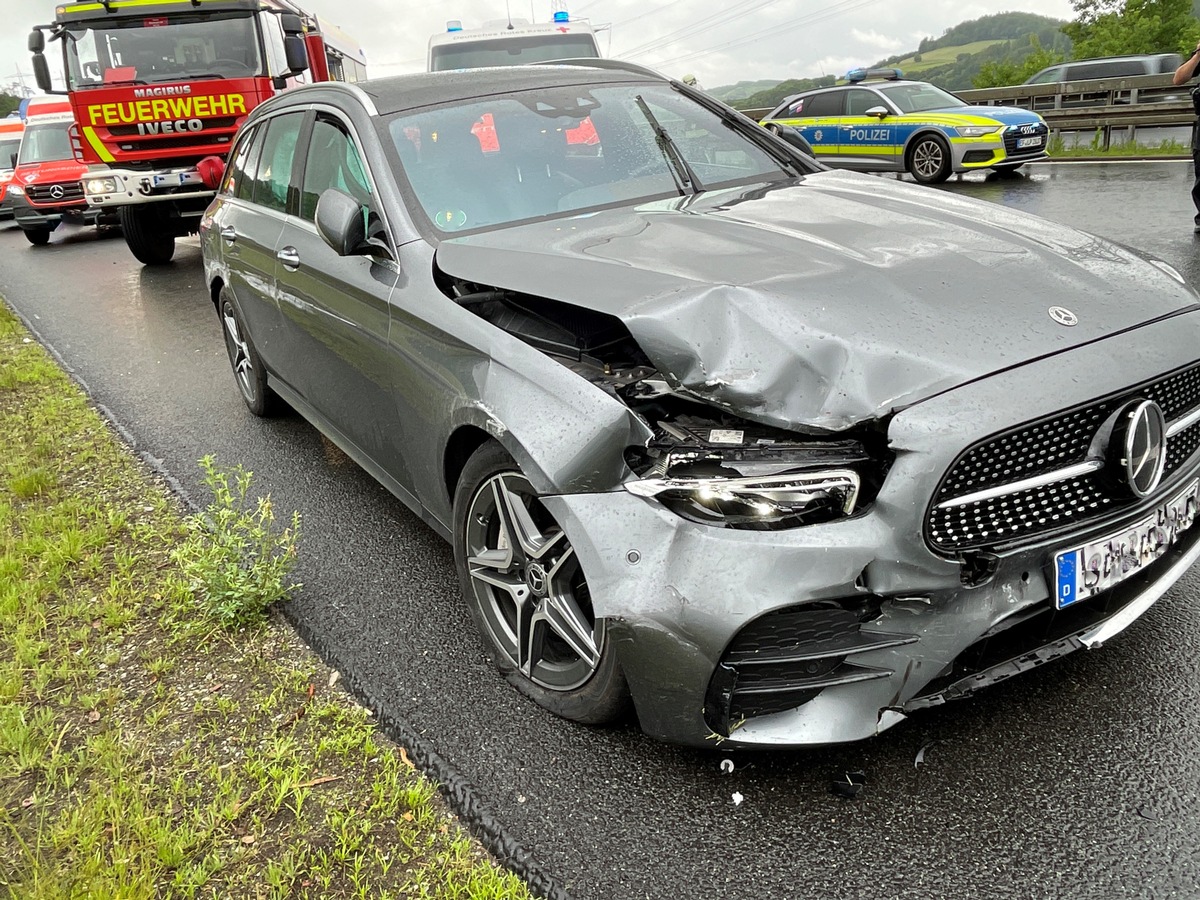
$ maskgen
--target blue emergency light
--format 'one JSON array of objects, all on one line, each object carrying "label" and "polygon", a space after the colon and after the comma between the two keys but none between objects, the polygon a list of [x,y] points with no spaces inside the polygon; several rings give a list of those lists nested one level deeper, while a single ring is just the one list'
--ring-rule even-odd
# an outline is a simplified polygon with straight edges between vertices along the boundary
[{"label": "blue emergency light", "polygon": [[899,80],[904,76],[900,68],[888,68],[868,69],[860,67],[849,71],[844,79],[851,84],[858,83],[868,79]]},{"label": "blue emergency light", "polygon": [[449,20],[446,24],[446,29],[448,33],[459,32],[464,29],[460,20]]},{"label": "blue emergency light", "polygon": [[562,11],[555,11],[553,14],[553,22],[557,24],[562,23],[569,23],[569,13],[563,9]]}]

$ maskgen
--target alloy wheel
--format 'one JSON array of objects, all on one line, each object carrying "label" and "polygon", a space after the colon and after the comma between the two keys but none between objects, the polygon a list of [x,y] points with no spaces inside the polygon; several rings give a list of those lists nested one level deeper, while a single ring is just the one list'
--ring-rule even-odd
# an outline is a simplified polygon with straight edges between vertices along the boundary
[{"label": "alloy wheel", "polygon": [[256,390],[253,367],[248,344],[241,334],[240,326],[231,304],[226,302],[223,307],[222,311],[227,349],[231,364],[240,389],[248,400],[254,401]]},{"label": "alloy wheel", "polygon": [[919,143],[913,150],[913,167],[917,175],[924,179],[932,179],[937,175],[944,163],[944,155],[942,147],[937,141],[927,140]]},{"label": "alloy wheel", "polygon": [[483,482],[473,496],[465,523],[465,548],[471,588],[493,643],[512,665],[535,684],[549,691],[573,691],[588,681],[600,666],[604,624],[594,620],[588,589],[576,554],[564,533],[537,498],[529,482],[517,472],[501,472]]}]

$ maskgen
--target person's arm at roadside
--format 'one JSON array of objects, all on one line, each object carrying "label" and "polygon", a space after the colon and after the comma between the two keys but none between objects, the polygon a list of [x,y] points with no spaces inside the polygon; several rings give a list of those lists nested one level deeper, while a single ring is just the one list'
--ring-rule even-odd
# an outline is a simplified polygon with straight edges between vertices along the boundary
[{"label": "person's arm at roadside", "polygon": [[1182,85],[1197,75],[1200,68],[1200,44],[1198,44],[1196,50],[1193,55],[1183,62],[1183,63],[1175,72],[1173,78],[1173,84],[1178,85]]}]

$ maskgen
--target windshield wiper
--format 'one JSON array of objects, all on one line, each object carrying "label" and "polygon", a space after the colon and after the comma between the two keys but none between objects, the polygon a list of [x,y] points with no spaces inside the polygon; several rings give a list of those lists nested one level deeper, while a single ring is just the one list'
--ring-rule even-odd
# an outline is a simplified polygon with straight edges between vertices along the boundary
[{"label": "windshield wiper", "polygon": [[770,155],[775,162],[786,171],[790,170],[795,175],[806,175],[812,172],[787,149],[780,148],[774,139],[756,122],[744,114],[730,109],[703,92],[677,81],[673,80],[669,83],[672,88],[699,103],[704,107],[718,116],[727,127],[746,138]]},{"label": "windshield wiper", "polygon": [[685,187],[690,188],[692,194],[699,193],[703,188],[694,171],[664,127],[658,121],[640,94],[634,97],[640,109],[654,131],[657,145],[667,161],[681,196],[686,193]]}]

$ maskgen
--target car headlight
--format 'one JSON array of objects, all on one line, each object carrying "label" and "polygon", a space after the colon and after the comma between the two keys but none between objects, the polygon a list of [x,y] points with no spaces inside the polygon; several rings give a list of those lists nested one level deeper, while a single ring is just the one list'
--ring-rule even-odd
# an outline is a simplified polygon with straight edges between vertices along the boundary
[{"label": "car headlight", "polygon": [[1003,126],[995,125],[972,125],[968,126],[960,126],[956,128],[959,136],[971,138],[980,137],[995,133],[1001,130]]},{"label": "car headlight", "polygon": [[7,192],[17,196],[24,196],[25,192],[23,187],[15,183],[10,183],[7,189]]},{"label": "car headlight", "polygon": [[109,194],[115,193],[119,190],[115,179],[110,177],[104,178],[93,178],[85,179],[85,188],[88,194],[94,195]]},{"label": "car headlight", "polygon": [[673,512],[690,521],[722,527],[753,530],[774,530],[816,524],[847,516],[854,512],[860,486],[859,474],[849,469],[832,469],[757,477],[663,477],[640,480],[625,484],[626,490],[638,496],[654,500]]}]

